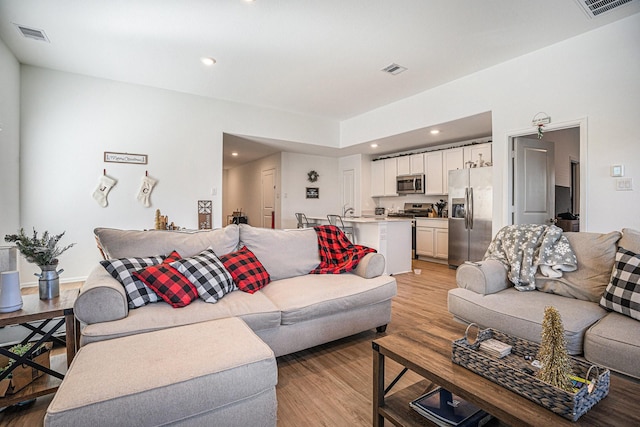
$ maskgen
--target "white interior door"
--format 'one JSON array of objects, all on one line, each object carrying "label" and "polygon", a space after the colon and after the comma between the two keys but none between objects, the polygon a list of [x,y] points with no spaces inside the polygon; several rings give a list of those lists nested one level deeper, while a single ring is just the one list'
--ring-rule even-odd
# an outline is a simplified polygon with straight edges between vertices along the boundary
[{"label": "white interior door", "polygon": [[355,202],[355,171],[352,169],[346,169],[342,171],[342,182],[343,186],[342,197],[342,206],[348,208],[352,208],[356,209]]},{"label": "white interior door", "polygon": [[554,143],[537,139],[518,137],[513,139],[513,153],[514,157],[512,186],[513,190],[513,224],[548,224],[554,222],[555,212],[555,176]]},{"label": "white interior door", "polygon": [[272,219],[275,212],[275,177],[276,173],[275,169],[262,170],[262,177],[261,181],[262,189],[262,227],[267,228],[272,228]]}]

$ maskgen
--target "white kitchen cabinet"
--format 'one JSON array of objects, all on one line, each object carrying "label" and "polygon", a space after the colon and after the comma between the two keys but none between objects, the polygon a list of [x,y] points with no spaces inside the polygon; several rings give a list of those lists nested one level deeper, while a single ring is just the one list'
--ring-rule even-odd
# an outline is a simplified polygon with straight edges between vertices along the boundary
[{"label": "white kitchen cabinet", "polygon": [[412,173],[411,170],[411,165],[410,156],[401,156],[396,159],[397,163],[397,174],[400,175],[408,175]]},{"label": "white kitchen cabinet", "polygon": [[416,220],[416,255],[441,260],[448,260],[448,220],[445,218],[434,218],[432,219],[420,219]]},{"label": "white kitchen cabinet", "polygon": [[420,174],[425,173],[424,162],[424,156],[421,152],[421,154],[416,154],[398,157],[397,158],[397,175],[401,175]]},{"label": "white kitchen cabinet", "polygon": [[448,172],[451,170],[464,169],[464,155],[463,148],[462,147],[449,149],[443,151],[443,194],[448,194]]},{"label": "white kitchen cabinet", "polygon": [[424,159],[424,155],[422,153],[420,154],[416,154],[412,155],[409,157],[410,161],[410,168],[411,174],[421,174],[425,173]]},{"label": "white kitchen cabinet", "polygon": [[371,161],[371,193],[372,197],[377,197],[384,196],[385,182],[384,163],[383,159],[378,161]]},{"label": "white kitchen cabinet", "polygon": [[476,144],[464,147],[464,153],[463,158],[465,167],[468,167],[466,163],[471,162],[477,165],[481,157],[484,162],[492,162],[492,143],[485,143],[483,144]]},{"label": "white kitchen cabinet", "polygon": [[396,196],[397,194],[396,189],[397,165],[396,158],[371,161],[371,197]]},{"label": "white kitchen cabinet", "polygon": [[384,196],[396,196],[397,192],[396,179],[398,174],[397,171],[397,165],[396,158],[392,158],[388,159],[384,159]]},{"label": "white kitchen cabinet", "polygon": [[445,194],[443,190],[443,168],[442,151],[435,151],[433,152],[428,152],[424,154],[424,161],[426,170],[425,177],[426,182],[425,187],[425,195],[440,195]]}]

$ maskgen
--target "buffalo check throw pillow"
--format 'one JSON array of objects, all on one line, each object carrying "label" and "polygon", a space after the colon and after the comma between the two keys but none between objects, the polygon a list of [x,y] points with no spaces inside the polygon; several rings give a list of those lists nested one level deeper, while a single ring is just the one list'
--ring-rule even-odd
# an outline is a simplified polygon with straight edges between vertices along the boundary
[{"label": "buffalo check throw pillow", "polygon": [[229,272],[238,288],[243,291],[251,294],[264,287],[270,282],[270,276],[264,267],[253,253],[244,245],[239,251],[227,254],[219,257],[225,267]]},{"label": "buffalo check throw pillow", "polygon": [[201,299],[209,303],[214,303],[221,299],[224,295],[237,289],[231,275],[225,268],[223,264],[214,252],[212,248],[209,248],[195,256],[180,259],[169,264],[176,269],[188,279],[195,287]]},{"label": "buffalo check throw pillow", "polygon": [[198,297],[197,291],[193,284],[177,270],[169,264],[181,258],[177,252],[173,251],[161,264],[148,267],[132,273],[134,277],[142,281],[166,302],[175,308],[183,307],[189,304]]},{"label": "buffalo check throw pillow", "polygon": [[640,321],[640,255],[622,248],[618,248],[616,255],[615,262],[610,282],[607,286],[605,291],[600,301],[600,305],[605,308],[617,312]]},{"label": "buffalo check throw pillow", "polygon": [[152,265],[160,264],[165,258],[164,256],[153,256],[155,257],[135,258],[124,258],[101,261],[100,264],[117,280],[124,286],[129,308],[134,309],[150,303],[158,302],[158,296],[147,286],[142,282],[132,276],[133,272]]}]

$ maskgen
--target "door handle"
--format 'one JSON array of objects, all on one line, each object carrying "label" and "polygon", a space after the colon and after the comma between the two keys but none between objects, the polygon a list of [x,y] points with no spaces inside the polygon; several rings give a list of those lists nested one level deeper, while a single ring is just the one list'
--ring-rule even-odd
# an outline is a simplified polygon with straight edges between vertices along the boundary
[{"label": "door handle", "polygon": [[465,224],[465,229],[469,229],[469,216],[470,212],[469,199],[469,188],[465,186],[465,210],[464,214]]},{"label": "door handle", "polygon": [[547,221],[551,224],[557,224],[557,220],[558,222],[557,218],[551,218]]},{"label": "door handle", "polygon": [[468,217],[469,229],[473,229],[473,221],[474,209],[473,202],[474,204],[473,195],[473,189],[471,186],[468,191],[469,191],[469,200]]}]

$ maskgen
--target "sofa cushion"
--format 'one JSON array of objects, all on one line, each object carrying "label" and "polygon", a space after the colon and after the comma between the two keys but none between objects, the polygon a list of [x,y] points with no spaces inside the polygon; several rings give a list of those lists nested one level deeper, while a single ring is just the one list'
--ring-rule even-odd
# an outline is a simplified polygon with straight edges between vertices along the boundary
[{"label": "sofa cushion", "polygon": [[189,304],[199,296],[194,285],[176,269],[169,264],[181,257],[175,250],[160,264],[151,266],[135,272],[133,272],[133,276],[143,282],[157,294],[163,300],[175,308],[183,307]]},{"label": "sofa cushion", "polygon": [[640,231],[628,228],[624,228],[622,231],[622,236],[618,243],[618,246],[630,251],[637,253],[640,253]]},{"label": "sofa cushion", "polygon": [[[81,345],[91,342],[131,335],[183,325],[230,317],[239,317],[244,321],[254,330],[278,328],[281,322],[281,313],[271,300],[259,292],[252,294],[239,291],[235,291],[226,295],[215,304],[209,304],[198,298],[186,307],[176,310],[162,302],[145,306],[143,310],[130,310],[127,317],[114,321],[96,323],[84,326],[82,332]],[[211,331],[214,335],[217,331]]]},{"label": "sofa cushion", "polygon": [[307,275],[275,281],[260,292],[267,297],[281,310],[282,324],[289,325],[324,316],[353,309],[357,307],[367,306],[390,300],[397,292],[395,278],[385,275],[370,279],[364,279],[357,275],[349,273],[336,275]]},{"label": "sofa cushion", "polygon": [[448,309],[455,317],[468,323],[473,322],[484,328],[492,328],[539,344],[541,340],[541,327],[545,307],[552,304],[560,313],[565,331],[568,353],[574,355],[582,353],[584,334],[591,325],[608,313],[597,304],[586,301],[538,292],[520,292],[513,287],[497,293],[486,295],[482,295],[466,289],[458,288],[448,291]]},{"label": "sofa cushion", "polygon": [[187,278],[196,288],[199,296],[205,301],[210,303],[214,303],[228,293],[236,289],[233,279],[222,263],[211,248],[210,248],[193,257],[183,258],[171,263],[171,266],[175,268]]},{"label": "sofa cushion", "polygon": [[233,278],[234,282],[239,289],[243,291],[251,294],[264,287],[270,282],[270,278],[269,274],[262,264],[250,250],[243,246],[239,251],[221,256],[220,259]]},{"label": "sofa cushion", "polygon": [[536,288],[541,291],[598,303],[609,281],[615,258],[617,243],[621,236],[620,232],[615,231],[607,234],[584,232],[570,232],[564,233],[576,254],[578,262],[578,270],[571,272],[565,272],[561,278],[550,278],[540,274],[536,274]]},{"label": "sofa cushion", "polygon": [[290,230],[276,230],[252,227],[245,224],[240,224],[240,242],[254,253],[269,273],[272,281],[306,274],[317,267],[320,262],[317,235],[313,228]]},{"label": "sofa cushion", "polygon": [[611,281],[607,287],[604,294],[600,300],[600,305],[607,309],[626,315],[636,320],[640,320],[640,255],[620,247],[617,252],[615,265],[611,277]]},{"label": "sofa cushion", "polygon": [[192,232],[156,230],[141,231],[137,230],[123,230],[107,228],[95,228],[94,233],[99,244],[107,258],[144,257],[157,254],[167,254],[174,250],[178,251],[183,257],[193,256],[210,247],[219,255],[228,253],[237,250],[239,235],[237,225],[230,225],[224,228],[212,230]]},{"label": "sofa cushion", "polygon": [[137,308],[158,301],[158,296],[146,285],[141,281],[133,277],[132,273],[149,266],[159,264],[164,260],[165,256],[153,256],[155,257],[140,258],[134,257],[128,258],[112,259],[99,262],[110,274],[124,286],[127,298],[129,308]]},{"label": "sofa cushion", "polygon": [[586,332],[584,346],[584,356],[590,362],[595,364],[609,367],[624,374],[640,379],[640,342],[640,323],[632,318],[612,312],[590,327]]}]

